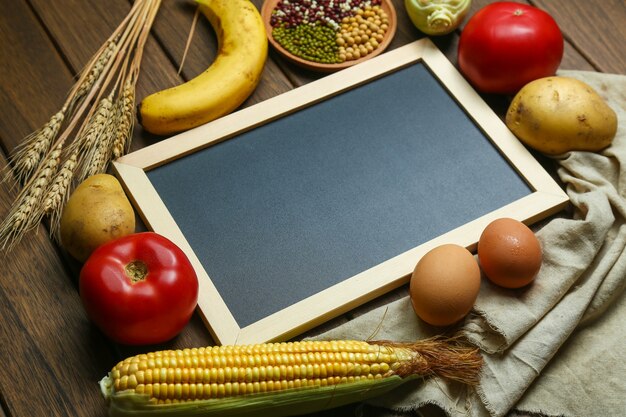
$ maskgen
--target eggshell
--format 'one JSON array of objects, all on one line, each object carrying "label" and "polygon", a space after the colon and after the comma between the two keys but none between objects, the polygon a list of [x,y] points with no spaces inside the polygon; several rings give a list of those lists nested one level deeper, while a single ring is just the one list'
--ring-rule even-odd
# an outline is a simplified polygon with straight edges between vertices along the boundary
[{"label": "eggshell", "polygon": [[454,244],[444,244],[433,249],[424,255],[417,264],[410,279],[410,296],[414,311],[423,321],[436,326],[447,326],[458,322],[470,312],[476,300],[480,285],[480,269],[473,255],[464,247]]},{"label": "eggshell", "polygon": [[531,283],[539,272],[542,262],[542,251],[540,243],[531,229],[520,221],[509,218],[500,218],[489,224],[484,230],[479,239],[477,252],[480,266],[486,277],[497,285],[507,288],[521,288]]}]

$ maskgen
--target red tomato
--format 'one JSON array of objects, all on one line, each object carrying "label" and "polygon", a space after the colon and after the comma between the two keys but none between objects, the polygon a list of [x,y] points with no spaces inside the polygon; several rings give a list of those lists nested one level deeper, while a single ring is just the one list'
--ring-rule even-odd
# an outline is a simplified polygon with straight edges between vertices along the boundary
[{"label": "red tomato", "polygon": [[496,2],[482,8],[469,19],[461,34],[458,49],[458,63],[461,71],[469,81],[477,90],[487,93],[513,94],[530,81],[555,74],[563,55],[564,44],[561,32],[556,22],[547,12],[532,6],[511,2]]},{"label": "red tomato", "polygon": [[97,248],[86,261],[81,270],[79,284],[80,295],[85,309],[90,319],[111,339],[121,344],[140,345],[162,343],[175,337],[188,322],[196,307],[198,294],[198,282],[196,274],[187,257],[181,249],[165,237],[153,232],[133,234],[111,241]]}]

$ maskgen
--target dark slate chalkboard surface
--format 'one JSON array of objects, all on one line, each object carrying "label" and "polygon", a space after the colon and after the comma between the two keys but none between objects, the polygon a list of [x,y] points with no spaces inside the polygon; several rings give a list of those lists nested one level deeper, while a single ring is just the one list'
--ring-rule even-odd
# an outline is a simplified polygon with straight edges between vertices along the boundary
[{"label": "dark slate chalkboard surface", "polygon": [[242,328],[356,274],[531,193],[530,189],[421,62],[403,69],[210,147],[149,171],[148,176],[237,321]]}]

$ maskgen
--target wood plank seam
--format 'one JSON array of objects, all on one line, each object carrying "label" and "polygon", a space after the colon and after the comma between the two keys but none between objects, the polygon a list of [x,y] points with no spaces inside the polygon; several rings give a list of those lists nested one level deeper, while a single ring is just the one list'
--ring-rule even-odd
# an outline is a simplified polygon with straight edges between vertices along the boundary
[{"label": "wood plank seam", "polygon": [[26,1],[27,5],[35,20],[40,26],[42,31],[46,36],[50,42],[53,46],[55,51],[61,60],[66,66],[71,73],[76,77],[80,70],[73,67],[69,59],[66,54],[64,54],[60,45],[51,32],[45,24],[44,20],[30,1]]},{"label": "wood plank seam", "polygon": [[0,417],[9,417],[8,411],[8,407],[1,390],[0,392]]},{"label": "wood plank seam", "polygon": [[[37,358],[29,357],[28,362],[39,372],[45,369],[45,374],[49,375],[52,383],[57,387],[55,396],[62,399],[57,403],[67,409],[66,405],[71,403],[53,369],[51,368],[45,355],[40,349],[31,334],[28,327],[24,325],[17,312],[13,307],[11,303],[6,302],[7,298],[4,290],[0,285],[0,307],[2,307],[2,316],[5,321],[8,315],[12,316],[12,321],[17,323],[22,330],[21,335],[25,340],[24,345],[29,346]],[[0,393],[0,405],[6,412],[8,416],[12,415],[11,411],[7,404],[7,400],[1,390]],[[32,392],[24,392],[18,393],[26,398],[32,396]],[[12,338],[5,343],[8,344],[17,340]],[[9,369],[5,363],[4,370]],[[66,415],[70,415],[68,408]],[[31,401],[28,398],[24,401]],[[13,335],[6,335],[10,337]],[[36,373],[31,374],[36,375]]]},{"label": "wood plank seam", "polygon": [[[569,44],[569,46],[584,58],[596,71],[600,71],[599,67],[596,62],[587,55],[573,40],[569,35],[569,34],[565,32],[561,28],[562,35],[565,43]],[[528,0],[528,3],[532,6],[545,10],[534,0]]]}]

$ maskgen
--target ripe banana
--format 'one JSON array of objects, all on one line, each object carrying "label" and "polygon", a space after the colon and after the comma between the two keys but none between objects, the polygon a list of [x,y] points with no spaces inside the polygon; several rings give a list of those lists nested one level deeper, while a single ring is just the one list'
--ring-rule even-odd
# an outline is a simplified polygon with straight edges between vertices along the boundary
[{"label": "ripe banana", "polygon": [[143,99],[139,106],[139,120],[144,129],[154,134],[165,135],[187,130],[218,118],[233,111],[243,103],[255,89],[261,77],[268,51],[267,38],[261,16],[254,4],[247,0],[197,0],[200,10],[208,19],[215,31],[218,42],[218,50],[215,60],[205,71],[185,83],[150,95]]}]

